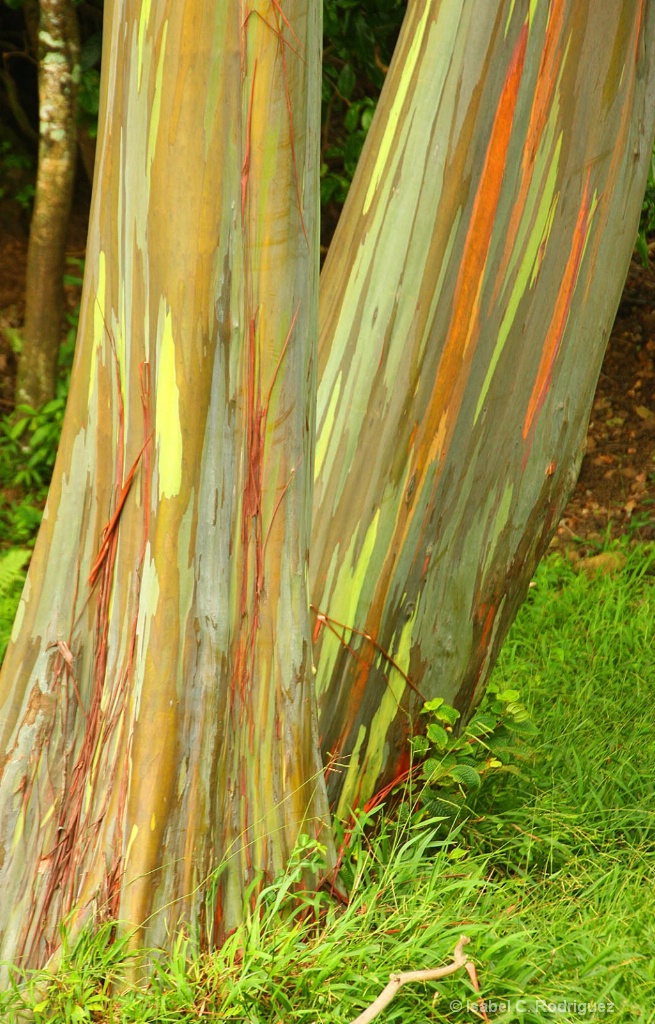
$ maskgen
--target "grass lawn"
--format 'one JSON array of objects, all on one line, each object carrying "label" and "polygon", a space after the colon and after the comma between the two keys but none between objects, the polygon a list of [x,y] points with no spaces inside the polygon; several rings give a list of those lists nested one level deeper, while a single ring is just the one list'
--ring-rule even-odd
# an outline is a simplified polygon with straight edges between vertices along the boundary
[{"label": "grass lawn", "polygon": [[[159,964],[147,989],[137,989],[124,979],[129,958],[122,943],[108,943],[108,930],[94,939],[86,935],[66,954],[59,975],[44,989],[43,977],[30,978],[26,987],[0,993],[1,1020],[18,1021],[20,1006],[32,1005],[37,1021],[160,1022],[232,1021],[337,1024],[349,1023],[381,992],[391,972],[437,967],[450,961],[459,935],[468,935],[489,1022],[655,1022],[655,548],[625,548],[626,566],[612,576],[575,574],[569,562],[550,557],[543,563],[504,648],[494,676],[501,686],[519,690],[539,731],[528,743],[532,754],[520,775],[498,775],[483,788],[470,817],[446,833],[440,823],[403,813],[385,821],[381,809],[356,827],[343,873],[352,894],[347,908],[323,894],[307,896],[300,906],[290,898],[290,885],[318,854],[311,846],[301,849],[289,875],[260,895],[256,913],[219,953],[194,958],[191,943],[181,935],[175,956]],[[476,995],[465,970],[441,981],[406,985],[377,1019],[381,1022],[468,1024],[481,1018]]]}]

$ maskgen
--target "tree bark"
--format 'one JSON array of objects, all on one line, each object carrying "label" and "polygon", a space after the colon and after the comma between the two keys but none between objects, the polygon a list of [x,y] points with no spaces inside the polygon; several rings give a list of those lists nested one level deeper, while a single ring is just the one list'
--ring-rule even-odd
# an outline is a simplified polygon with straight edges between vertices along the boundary
[{"label": "tree bark", "polygon": [[324,758],[342,766],[329,773],[330,796],[344,815],[406,767],[408,745],[422,701],[439,695],[467,715],[481,696],[493,662],[577,478],[597,378],[632,250],[652,147],[655,111],[655,11],[649,3],[560,0],[536,3],[418,0],[410,6],[364,151],[321,277],[317,462],[310,589],[316,615],[319,717]]},{"label": "tree bark", "polygon": [[77,352],[62,441],[40,534],[0,680],[3,763],[0,775],[0,958],[36,966],[56,952],[63,919],[71,927],[107,917],[135,926],[134,943],[169,944],[180,920],[199,922],[202,938],[212,943],[241,920],[248,886],[282,871],[301,832],[329,844],[328,812],[317,738],[307,584],[318,301],[318,145],[320,118],[320,8],[317,2],[219,4],[115,1],[107,4],[98,156]]},{"label": "tree bark", "polygon": [[65,262],[65,247],[73,190],[76,162],[76,96],[79,79],[79,44],[77,18],[72,0],[41,0],[39,24],[39,96],[40,118],[38,169],[27,259],[24,329],[17,370],[16,403],[38,408],[55,396],[63,309],[63,277]]}]

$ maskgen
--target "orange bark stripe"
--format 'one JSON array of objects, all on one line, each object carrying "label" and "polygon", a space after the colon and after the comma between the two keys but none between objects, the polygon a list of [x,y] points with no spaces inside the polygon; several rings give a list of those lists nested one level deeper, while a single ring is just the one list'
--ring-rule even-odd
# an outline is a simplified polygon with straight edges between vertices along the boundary
[{"label": "orange bark stripe", "polygon": [[441,361],[447,366],[456,354],[458,362],[463,343],[465,351],[470,340],[479,311],[479,297],[505,171],[507,154],[527,43],[527,25],[524,25],[517,41],[500,98],[474,205],[455,291],[455,301],[449,336]]},{"label": "orange bark stripe", "polygon": [[564,272],[550,327],[547,334],[533,389],[529,400],[522,432],[524,441],[530,432],[547,395],[555,362],[559,351],[577,281],[588,232],[590,212],[589,184],[590,167],[587,172],[582,200],[574,232],[571,253]]},{"label": "orange bark stripe", "polygon": [[428,412],[419,429],[417,447],[417,488],[420,492],[427,472],[435,454],[435,446],[441,450],[436,452],[439,459],[446,444],[446,418],[452,425],[458,414],[474,349],[471,343],[478,330],[479,318],[479,299],[500,196],[517,97],[524,63],[528,35],[526,23],[522,29],[514,49],[500,98],[474,203],[455,289],[450,325],[435,378],[433,393]]},{"label": "orange bark stripe", "polygon": [[[416,489],[419,494],[435,455],[440,460],[459,412],[475,347],[471,342],[477,334],[479,319],[479,298],[505,171],[507,154],[527,47],[528,28],[527,21],[518,36],[500,96],[466,238],[454,295],[453,310],[448,333],[437,371],[429,408],[419,428],[416,452]],[[368,616],[366,632],[374,636],[380,634],[380,621],[395,563],[393,557],[386,560]],[[366,664],[362,663],[353,681],[339,743],[347,735],[360,707],[367,685],[372,659]],[[392,552],[402,551],[413,518],[404,502],[402,512],[398,518],[394,537],[389,547]]]},{"label": "orange bark stripe", "polygon": [[639,46],[644,13],[645,0],[640,0],[639,7],[637,13],[635,39],[634,58],[635,66],[638,62]]},{"label": "orange bark stripe", "polygon": [[496,300],[505,282],[505,276],[514,248],[514,244],[523,215],[530,187],[536,156],[552,102],[553,93],[558,81],[558,75],[564,51],[561,38],[566,10],[566,0],[555,0],[550,12],[544,47],[536,79],[534,96],[522,159],[521,178],[516,202],[512,211],[507,231],[507,239],[503,255],[499,265],[497,279],[492,300],[492,304]]},{"label": "orange bark stripe", "polygon": [[[417,468],[416,490],[420,493],[430,466],[435,457],[440,461],[459,411],[475,347],[472,343],[479,330],[479,300],[505,171],[507,154],[527,45],[528,27],[525,23],[516,42],[498,105],[470,221],[455,289],[451,321],[436,375],[429,409],[419,429],[416,460]],[[404,534],[398,547],[402,547]]]}]

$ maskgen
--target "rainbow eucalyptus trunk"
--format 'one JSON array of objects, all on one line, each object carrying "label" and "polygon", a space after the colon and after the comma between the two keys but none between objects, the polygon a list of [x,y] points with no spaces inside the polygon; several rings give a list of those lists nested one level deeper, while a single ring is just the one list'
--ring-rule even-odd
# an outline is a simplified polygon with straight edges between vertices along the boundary
[{"label": "rainbow eucalyptus trunk", "polygon": [[553,0],[549,3],[418,0],[410,6],[380,103],[322,275],[315,497],[310,590],[316,618],[319,720],[324,756],[346,766],[329,774],[329,793],[343,811],[367,798],[402,769],[422,701],[438,695],[467,713],[480,697],[492,664],[577,477],[594,390],[635,237],[652,145],[655,110],[655,10],[643,0]]},{"label": "rainbow eucalyptus trunk", "polygon": [[317,739],[307,584],[318,301],[318,145],[320,105],[320,9],[308,1],[221,3],[114,0],[106,5],[100,132],[77,355],[61,446],[41,530],[1,676],[0,873],[0,958],[35,966],[56,952],[62,920],[75,929],[88,919],[114,918],[137,927],[135,942],[172,943],[177,920],[199,921],[210,941],[241,920],[244,890],[258,874],[269,878],[283,868],[300,833],[323,837],[328,813]]}]

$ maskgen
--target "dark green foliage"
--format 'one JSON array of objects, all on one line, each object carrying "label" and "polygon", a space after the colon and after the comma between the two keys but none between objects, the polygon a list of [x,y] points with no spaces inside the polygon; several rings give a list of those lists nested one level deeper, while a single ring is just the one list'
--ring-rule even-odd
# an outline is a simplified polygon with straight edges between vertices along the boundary
[{"label": "dark green foliage", "polygon": [[481,703],[469,723],[458,732],[456,728],[460,713],[440,698],[427,702],[422,711],[430,718],[425,734],[415,737],[412,744],[414,756],[420,760],[420,777],[424,784],[420,792],[418,816],[441,817],[447,827],[471,813],[483,782],[502,773],[518,774],[520,763],[525,763],[530,755],[530,747],[521,741],[538,733],[517,690],[504,688],[492,679]]},{"label": "dark green foliage", "polygon": [[[79,306],[71,314],[67,314],[68,330],[59,354],[59,379],[56,397],[38,410],[25,405],[18,406],[13,413],[0,418],[0,547],[8,544],[32,545],[38,530],[56,456],[64,413],[75,344]],[[81,286],[83,261],[68,259],[73,273],[65,274],[65,284]],[[12,340],[16,349],[20,348],[20,332],[14,332]]]},{"label": "dark green foliage", "polygon": [[99,105],[100,75],[99,69],[102,46],[102,33],[98,31],[92,33],[89,37],[83,40],[80,52],[80,61],[81,75],[77,100],[78,104],[78,123],[91,139],[97,137],[97,121]]},{"label": "dark green foliage", "polygon": [[640,221],[638,234],[635,247],[644,267],[649,267],[649,252],[648,248],[649,242],[655,232],[655,153],[651,161]]},{"label": "dark green foliage", "polygon": [[19,406],[14,417],[6,416],[0,420],[0,545],[11,544],[32,545],[38,530],[56,455],[66,399],[62,396],[55,399],[37,411],[28,406]]},{"label": "dark green foliage", "polygon": [[406,8],[405,0],[324,0],[323,125],[321,180],[321,200],[323,207],[332,202],[340,207],[345,199],[375,108]]},{"label": "dark green foliage", "polygon": [[34,184],[29,180],[35,173],[35,167],[34,160],[24,151],[14,147],[9,139],[5,138],[0,140],[0,199],[12,199],[24,210],[30,210],[34,194]]}]

